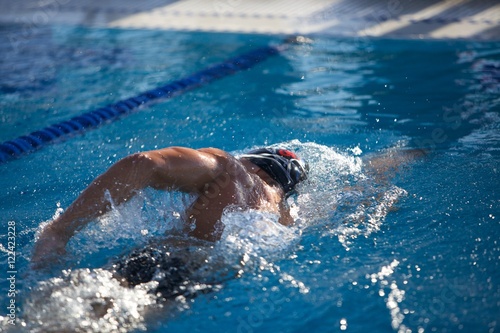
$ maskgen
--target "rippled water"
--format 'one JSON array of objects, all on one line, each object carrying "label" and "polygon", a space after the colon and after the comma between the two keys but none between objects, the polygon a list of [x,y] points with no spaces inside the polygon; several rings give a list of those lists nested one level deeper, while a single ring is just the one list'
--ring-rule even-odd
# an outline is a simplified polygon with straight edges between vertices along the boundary
[{"label": "rippled water", "polygon": [[[500,310],[500,180],[498,169],[500,158],[500,43],[377,40],[316,37],[306,44],[297,45],[252,69],[172,99],[142,108],[139,112],[85,134],[68,139],[0,166],[2,221],[0,265],[3,269],[1,305],[4,326],[19,331],[109,331],[298,332],[365,331],[388,332],[496,332]],[[176,79],[235,54],[280,41],[277,37],[110,30],[54,26],[37,30],[13,48],[8,39],[22,27],[0,28],[2,55],[0,66],[0,140],[7,140]],[[46,272],[32,272],[28,265],[34,237],[40,225],[65,208],[88,183],[115,161],[131,152],[173,145],[196,147],[215,146],[238,154],[247,149],[267,144],[280,144],[296,150],[311,164],[311,177],[289,201],[297,223],[288,229],[276,223],[276,216],[253,211],[229,211],[221,218],[226,228],[219,243],[178,245],[181,212],[194,199],[180,194],[147,190],[86,228],[71,240],[64,262]],[[193,267],[183,295],[162,303],[153,292],[161,282],[162,271],[150,282],[129,289],[112,277],[111,266],[132,251],[168,241],[170,251]],[[7,225],[16,226],[16,327],[8,325],[8,258]],[[404,162],[400,169],[389,168],[383,173],[374,172],[373,165],[382,166]],[[427,155],[401,153],[413,147],[427,149]]]}]

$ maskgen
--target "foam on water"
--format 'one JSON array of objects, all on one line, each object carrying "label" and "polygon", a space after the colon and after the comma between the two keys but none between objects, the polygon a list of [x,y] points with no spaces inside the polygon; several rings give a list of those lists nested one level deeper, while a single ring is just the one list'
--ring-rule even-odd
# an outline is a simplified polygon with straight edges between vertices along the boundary
[{"label": "foam on water", "polygon": [[72,238],[68,245],[68,250],[78,258],[82,258],[92,254],[96,258],[104,252],[108,258],[110,254],[117,254],[137,246],[144,245],[153,238],[167,234],[176,234],[182,227],[182,214],[185,208],[190,205],[194,197],[186,194],[157,191],[150,189],[145,189],[126,204],[119,207],[113,205],[113,209],[107,214],[99,218],[95,223],[91,223],[84,229]]},{"label": "foam on water", "polygon": [[[359,147],[341,151],[314,143],[302,143],[295,140],[278,145],[297,152],[310,166],[310,175],[308,180],[299,185],[298,194],[288,199],[296,224],[289,228],[278,223],[278,215],[252,210],[227,209],[222,218],[225,227],[220,240],[214,244],[201,243],[188,246],[191,251],[183,252],[186,246],[172,245],[172,252],[187,253],[185,260],[195,260],[200,264],[191,278],[190,287],[194,290],[193,294],[211,291],[223,286],[224,281],[248,274],[258,276],[263,272],[276,276],[281,284],[296,288],[301,293],[308,293],[309,288],[289,273],[281,270],[276,262],[290,254],[300,241],[302,232],[312,226],[325,225],[325,233],[333,233],[348,250],[351,241],[360,235],[367,236],[378,229],[392,206],[405,191],[394,186],[375,186],[364,172],[364,164]],[[107,332],[147,329],[149,314],[165,307],[155,293],[161,274],[157,275],[151,282],[140,284],[132,288],[121,285],[106,268],[115,257],[155,242],[165,234],[177,234],[176,239],[186,243],[187,238],[177,235],[182,225],[182,211],[191,204],[193,197],[180,194],[149,190],[142,192],[128,203],[118,207],[113,207],[112,211],[79,232],[68,244],[68,268],[61,273],[51,272],[55,277],[37,276],[43,280],[32,289],[23,306],[23,325],[27,325],[33,332],[44,331],[57,332],[64,331]],[[169,301],[169,313],[175,313],[188,308],[192,298],[179,296],[173,301]],[[339,223],[331,225],[332,217]],[[395,321],[399,320],[395,313]]]},{"label": "foam on water", "polygon": [[121,286],[118,280],[114,279],[111,272],[101,269],[79,269],[72,271],[63,271],[62,276],[41,282],[38,287],[34,289],[24,308],[25,317],[24,319],[31,332],[71,332],[75,331],[94,332],[125,332],[135,329],[145,329],[143,316],[146,308],[155,305],[155,295],[148,293],[157,282],[152,282],[138,286],[133,289]]},{"label": "foam on water", "polygon": [[[335,226],[328,226],[327,232],[335,234],[347,250],[352,240],[361,235],[368,236],[372,233],[378,231],[386,216],[402,196],[408,195],[406,191],[388,182],[382,182],[365,172],[367,162],[361,158],[362,150],[358,147],[353,147],[344,152],[339,151],[333,148],[312,143],[301,143],[293,140],[287,147],[295,150],[308,161],[311,167],[310,179],[300,186],[300,194],[291,205],[300,208],[298,212],[298,221],[305,227],[335,221],[339,221]],[[404,148],[405,143],[401,143],[395,150]]]}]

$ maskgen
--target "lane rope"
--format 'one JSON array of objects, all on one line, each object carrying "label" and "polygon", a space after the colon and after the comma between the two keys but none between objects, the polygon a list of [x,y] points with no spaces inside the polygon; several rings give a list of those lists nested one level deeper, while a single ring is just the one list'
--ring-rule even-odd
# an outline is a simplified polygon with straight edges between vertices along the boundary
[{"label": "lane rope", "polygon": [[109,123],[129,114],[149,102],[161,99],[168,99],[236,73],[246,70],[271,57],[283,51],[292,39],[289,39],[283,43],[276,46],[265,46],[234,57],[185,77],[162,86],[142,93],[134,97],[128,98],[69,119],[5,142],[0,144],[0,163],[31,153],[54,141],[98,127],[104,123]]}]

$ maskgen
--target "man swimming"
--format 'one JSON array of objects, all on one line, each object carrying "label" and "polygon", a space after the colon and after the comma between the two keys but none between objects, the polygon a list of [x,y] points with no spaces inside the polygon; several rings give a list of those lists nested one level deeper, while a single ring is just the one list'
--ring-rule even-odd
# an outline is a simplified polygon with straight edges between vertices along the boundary
[{"label": "man swimming", "polygon": [[158,150],[133,154],[121,159],[93,181],[68,208],[65,212],[48,224],[41,232],[35,245],[32,260],[35,268],[43,266],[65,252],[66,244],[74,234],[92,220],[108,212],[113,204],[120,205],[132,198],[139,191],[148,187],[161,190],[175,190],[197,195],[197,199],[185,212],[185,230],[187,235],[206,241],[217,241],[221,235],[223,228],[220,219],[225,208],[230,206],[247,209],[254,209],[276,213],[282,225],[291,225],[293,221],[286,203],[286,198],[294,191],[297,184],[307,178],[308,168],[307,164],[291,151],[285,149],[265,148],[253,150],[237,158],[222,150],[213,148],[195,149],[179,147],[171,147]]}]

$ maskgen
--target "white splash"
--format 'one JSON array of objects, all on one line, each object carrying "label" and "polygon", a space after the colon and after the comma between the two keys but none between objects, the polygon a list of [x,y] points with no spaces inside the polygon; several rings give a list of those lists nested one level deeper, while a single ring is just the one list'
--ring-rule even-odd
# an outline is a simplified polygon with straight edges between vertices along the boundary
[{"label": "white splash", "polygon": [[147,243],[150,239],[167,234],[172,231],[182,229],[182,213],[194,198],[180,193],[175,193],[145,189],[128,202],[118,207],[114,207],[111,211],[89,224],[72,238],[68,244],[67,250],[78,257],[83,257],[101,251],[108,251],[114,248],[118,253],[128,248]]},{"label": "white splash", "polygon": [[80,269],[73,271],[63,271],[63,276],[54,278],[41,282],[31,294],[31,296],[24,305],[24,321],[30,331],[34,333],[47,331],[56,332],[82,331],[87,332],[127,332],[134,329],[145,329],[144,318],[145,309],[155,304],[155,296],[147,292],[156,287],[156,281],[140,285],[134,288],[122,287],[117,280],[113,278],[111,272],[101,269]]},{"label": "white splash", "polygon": [[218,254],[210,257],[210,265],[219,267],[224,266],[233,268],[237,277],[247,272],[255,272],[255,270],[266,270],[272,272],[279,271],[279,267],[275,266],[272,262],[289,252],[290,247],[300,239],[300,229],[296,227],[288,227],[281,225],[278,221],[278,216],[275,214],[253,210],[235,211],[228,211],[223,215],[222,220],[224,224],[224,229],[220,241],[216,242],[214,254]]},{"label": "white splash", "polygon": [[221,221],[226,225],[220,240],[216,245],[215,252],[223,255],[224,265],[232,267],[236,270],[236,276],[242,276],[245,272],[259,276],[264,270],[278,277],[279,283],[292,288],[296,288],[301,294],[306,294],[311,290],[304,283],[286,272],[282,272],[279,266],[273,262],[290,253],[290,249],[300,241],[302,226],[283,226],[278,221],[278,215],[254,210],[232,211],[225,213]]},{"label": "white splash", "polygon": [[[368,195],[372,193],[353,192],[343,194],[343,204],[347,201],[354,204],[354,212],[342,216],[342,220],[343,224],[331,231],[338,235],[338,239],[348,251],[353,240],[362,235],[366,237],[375,232],[379,231],[382,224],[385,218],[400,198],[408,194],[405,190],[396,186],[391,186],[384,189],[375,195]],[[363,189],[371,192],[375,188],[371,189],[366,187]]]},{"label": "white splash", "polygon": [[[243,274],[267,271],[279,278],[279,283],[296,289],[303,294],[309,293],[310,288],[287,272],[282,272],[274,262],[289,254],[290,250],[299,242],[304,228],[317,224],[328,223],[338,215],[343,223],[331,229],[346,248],[355,237],[378,231],[383,220],[398,198],[405,193],[401,188],[389,187],[370,206],[362,205],[366,198],[365,188],[353,189],[367,178],[362,172],[363,163],[358,150],[340,152],[332,148],[312,143],[302,143],[295,140],[279,145],[295,151],[310,164],[310,172],[308,180],[298,185],[299,195],[291,197],[288,202],[296,223],[291,227],[280,225],[277,215],[254,210],[226,210],[221,219],[225,227],[220,240],[215,244],[206,261],[207,276],[229,267],[229,275],[233,278]],[[155,307],[154,296],[149,293],[154,287],[153,282],[132,288],[123,287],[104,269],[81,269],[65,272],[62,276],[44,281],[30,294],[25,307],[25,322],[30,324],[34,333],[49,328],[55,331],[122,332],[145,328],[144,317],[150,307]],[[117,207],[94,223],[90,224],[69,242],[68,251],[77,257],[99,256],[101,250],[103,257],[145,244],[152,239],[181,228],[184,209],[192,203],[193,197],[146,190],[125,205]],[[402,328],[402,315],[398,305],[404,296],[393,280],[389,285],[391,289],[386,303],[393,319],[393,326]],[[397,260],[376,275],[375,280],[382,284],[397,265]],[[337,212],[340,206],[348,207],[348,211]],[[62,212],[59,206],[55,214]]]}]

